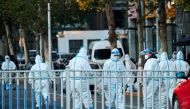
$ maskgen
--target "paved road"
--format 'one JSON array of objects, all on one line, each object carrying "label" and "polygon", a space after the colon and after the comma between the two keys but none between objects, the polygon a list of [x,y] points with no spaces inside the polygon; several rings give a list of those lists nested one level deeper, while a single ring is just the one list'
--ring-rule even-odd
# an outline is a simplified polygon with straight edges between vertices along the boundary
[{"label": "paved road", "polygon": [[[27,107],[26,109],[32,109],[31,106],[32,108],[31,90],[30,86],[28,86],[27,89]],[[23,106],[24,108],[24,91],[23,84],[21,84],[20,87],[20,109],[24,109]],[[61,99],[60,88],[58,88],[57,91],[56,97],[57,103],[56,107],[57,109],[61,109]],[[11,109],[16,109],[17,105],[17,101],[16,90],[13,90],[12,95],[13,93],[12,100],[12,106],[13,108]],[[96,101],[97,105],[97,109],[102,109],[102,96],[99,94],[97,94],[97,99]],[[5,91],[5,95],[4,93],[5,99],[5,109],[9,109],[9,91]],[[133,108],[131,109],[137,109],[137,96],[134,95],[133,98]],[[128,96],[126,96],[126,109],[130,109],[130,97]],[[53,109],[53,90],[52,87],[50,92],[51,94],[51,101],[52,101],[49,107],[49,109]],[[142,97],[140,97],[140,108],[142,109]],[[0,86],[0,99],[2,99],[2,91]],[[66,106],[65,100],[66,102],[66,97],[64,93],[64,106]],[[45,109],[45,105],[43,101],[43,106],[42,106],[43,108],[41,109]],[[2,102],[0,102],[0,109],[2,106]],[[93,99],[94,99],[95,94],[92,95]],[[71,104],[72,106],[72,102],[71,100]],[[66,107],[63,108],[66,109]]]}]

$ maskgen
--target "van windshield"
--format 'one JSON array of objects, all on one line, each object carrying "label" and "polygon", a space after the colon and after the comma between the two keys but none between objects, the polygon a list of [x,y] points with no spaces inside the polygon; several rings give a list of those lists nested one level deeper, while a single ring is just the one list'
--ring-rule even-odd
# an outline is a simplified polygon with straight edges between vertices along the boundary
[{"label": "van windshield", "polygon": [[[98,49],[94,51],[94,58],[98,60],[105,59],[109,59],[111,55],[111,50],[109,49]],[[120,51],[121,55],[121,58],[123,56],[122,51],[122,49],[120,48],[117,49]]]}]

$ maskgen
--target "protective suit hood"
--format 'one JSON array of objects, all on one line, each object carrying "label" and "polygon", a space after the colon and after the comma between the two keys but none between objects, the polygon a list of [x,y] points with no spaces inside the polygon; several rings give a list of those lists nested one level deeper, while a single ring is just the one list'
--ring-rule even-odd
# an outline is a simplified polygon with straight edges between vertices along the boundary
[{"label": "protective suit hood", "polygon": [[177,60],[183,60],[184,58],[183,59],[183,54],[180,50],[177,54]]},{"label": "protective suit hood", "polygon": [[10,58],[7,54],[5,57],[5,61],[8,62],[10,61]]},{"label": "protective suit hood", "polygon": [[37,55],[35,59],[35,63],[37,64],[42,63],[42,57],[39,55]]},{"label": "protective suit hood", "polygon": [[85,58],[87,60],[88,60],[87,51],[88,50],[84,47],[83,47],[79,50],[79,54],[78,52],[77,56]]},{"label": "protective suit hood", "polygon": [[168,60],[168,56],[166,52],[163,52],[160,57],[160,59],[161,61]]},{"label": "protective suit hood", "polygon": [[128,54],[125,55],[125,60],[130,60],[130,58]]},{"label": "protective suit hood", "polygon": [[111,52],[111,60],[114,61],[118,61],[119,59],[120,53],[118,49],[116,48],[114,48]]}]

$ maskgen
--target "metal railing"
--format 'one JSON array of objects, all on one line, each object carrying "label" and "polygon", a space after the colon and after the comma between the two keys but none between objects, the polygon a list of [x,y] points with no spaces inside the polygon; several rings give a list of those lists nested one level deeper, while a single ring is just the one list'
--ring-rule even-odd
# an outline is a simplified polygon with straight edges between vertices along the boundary
[{"label": "metal railing", "polygon": [[[82,92],[83,85],[92,86],[91,93],[88,93],[88,101],[93,100],[93,109],[105,109],[112,106],[106,106],[106,103],[110,104],[113,101],[109,100],[114,96],[115,104],[116,109],[124,108],[122,109],[139,109],[151,107],[153,109],[161,109],[163,104],[167,104],[166,105],[166,109],[169,109],[170,105],[169,101],[169,97],[164,98],[166,102],[164,103],[162,101],[163,97],[162,92],[164,92],[165,96],[170,96],[169,90],[172,83],[175,84],[176,79],[174,75],[177,71],[140,71],[136,70],[126,71],[105,71],[101,70],[79,71],[73,71],[68,68],[65,70],[37,71],[41,73],[39,77],[34,76],[30,78],[28,76],[30,71],[0,71],[1,77],[0,79],[1,83],[1,105],[0,105],[2,109],[35,109],[36,103],[35,98],[35,94],[39,93],[39,99],[40,103],[39,105],[39,109],[72,109],[76,108],[75,105],[79,105],[81,109],[85,108],[83,102],[76,102],[74,98],[76,94],[80,94],[84,92]],[[43,80],[53,80],[53,83],[49,82],[49,87],[50,96],[46,97],[44,103],[42,99],[43,95],[43,90],[44,86],[42,84]],[[85,84],[82,84],[80,84],[81,92],[76,92],[79,90],[75,90],[77,81]],[[50,72],[54,75],[51,77],[42,77],[42,73],[46,73]],[[130,79],[132,79],[135,90],[129,84]],[[38,87],[40,88],[38,92],[34,89],[37,87],[36,81],[39,81]],[[105,93],[107,89],[109,93],[106,101]],[[115,84],[114,90],[110,85]],[[28,82],[29,79],[32,80],[30,85]],[[84,96],[80,96],[79,99],[82,100]],[[9,90],[6,90],[6,86],[8,86]],[[154,100],[156,96],[159,99]],[[112,95],[110,91],[114,91]],[[164,86],[165,91],[162,91]],[[108,87],[104,84],[107,83]],[[123,103],[120,102],[121,98]],[[155,88],[157,88],[155,93]],[[90,104],[90,102],[87,103]]]}]

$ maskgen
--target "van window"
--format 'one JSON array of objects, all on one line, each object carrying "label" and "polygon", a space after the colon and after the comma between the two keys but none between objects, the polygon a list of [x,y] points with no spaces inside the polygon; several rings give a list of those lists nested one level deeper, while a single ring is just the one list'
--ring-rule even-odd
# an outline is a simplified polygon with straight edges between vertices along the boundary
[{"label": "van window", "polygon": [[[105,59],[109,59],[111,55],[111,50],[109,49],[98,49],[94,51],[94,58],[98,60]],[[121,55],[121,58],[123,56],[122,49],[120,48],[117,49],[120,51]]]}]

